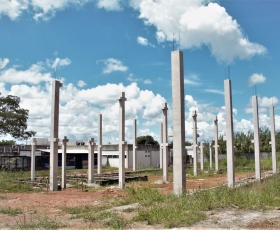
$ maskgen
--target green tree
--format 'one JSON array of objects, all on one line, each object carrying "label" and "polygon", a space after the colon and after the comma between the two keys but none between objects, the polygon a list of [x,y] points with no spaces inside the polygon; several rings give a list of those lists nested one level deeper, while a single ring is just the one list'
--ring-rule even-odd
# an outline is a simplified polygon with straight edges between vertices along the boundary
[{"label": "green tree", "polygon": [[0,143],[0,145],[14,145],[16,142],[13,140],[1,140]]},{"label": "green tree", "polygon": [[9,95],[5,97],[0,97],[0,135],[4,135],[9,134],[14,138],[23,139],[31,135],[35,135],[35,131],[26,131],[27,127],[27,123],[29,111],[20,107],[20,98],[16,96]]},{"label": "green tree", "polygon": [[146,136],[141,136],[137,137],[136,142],[138,143],[136,144],[141,144],[146,145],[144,144],[149,145],[159,145],[158,141],[154,140],[154,138],[152,136],[148,135]]}]

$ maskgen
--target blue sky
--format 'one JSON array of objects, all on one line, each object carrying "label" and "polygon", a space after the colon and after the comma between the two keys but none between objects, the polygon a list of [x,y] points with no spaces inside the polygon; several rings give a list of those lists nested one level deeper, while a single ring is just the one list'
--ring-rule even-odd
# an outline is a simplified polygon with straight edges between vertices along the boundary
[{"label": "blue sky", "polygon": [[223,86],[225,77],[225,71],[230,65],[230,78],[232,82],[235,131],[247,131],[253,128],[251,107],[251,99],[256,85],[259,102],[260,126],[270,126],[269,107],[273,101],[275,108],[276,129],[280,129],[279,88],[280,32],[280,1],[244,0],[228,1],[174,0],[39,0],[0,0],[0,90],[3,95],[12,94],[22,98],[21,105],[29,110],[29,129],[37,132],[36,137],[49,137],[50,117],[50,87],[56,68],[56,77],[62,79],[59,134],[74,139],[85,140],[91,137],[97,138],[97,113],[103,113],[103,143],[116,143],[118,139],[118,92],[126,91],[126,138],[130,143],[132,139],[132,120],[138,118],[138,135],[151,135],[159,140],[159,125],[162,113],[161,104],[167,101],[169,109],[169,129],[172,129],[171,73],[170,58],[173,47],[173,35],[175,49],[179,48],[184,52],[186,131],[186,140],[192,141],[192,126],[191,111],[198,110],[198,131],[201,141],[213,139],[213,118],[218,115],[220,135],[225,133],[225,123]]}]

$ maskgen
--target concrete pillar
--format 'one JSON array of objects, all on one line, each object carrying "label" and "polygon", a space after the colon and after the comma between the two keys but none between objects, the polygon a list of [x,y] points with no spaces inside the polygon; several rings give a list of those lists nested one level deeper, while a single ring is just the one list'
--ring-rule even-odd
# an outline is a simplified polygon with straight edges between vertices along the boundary
[{"label": "concrete pillar", "polygon": [[162,148],[163,144],[163,123],[160,123],[160,168],[163,168],[163,146]]},{"label": "concrete pillar", "polygon": [[215,170],[216,172],[219,171],[219,159],[218,146],[219,148],[218,141],[218,120],[216,115],[216,118],[214,120],[214,125],[215,135],[214,133],[215,137],[215,146],[214,144],[215,150]]},{"label": "concrete pillar", "polygon": [[95,143],[94,142],[94,138],[90,138],[88,141],[88,182],[89,184],[94,183],[94,147]]},{"label": "concrete pillar", "polygon": [[270,106],[270,115],[271,131],[271,140],[272,156],[272,167],[274,175],[276,172],[277,174],[277,161],[276,148],[276,144],[275,129],[275,125],[274,110],[274,106]]},{"label": "concrete pillar", "polygon": [[167,137],[168,133],[167,114],[167,109],[168,111],[167,104],[168,103],[164,103],[162,104],[162,108],[163,130],[163,143],[162,141],[163,157],[162,161],[163,163],[163,181],[167,182],[168,180],[168,135]]},{"label": "concrete pillar", "polygon": [[98,163],[97,167],[98,166],[97,172],[98,174],[102,174],[102,146],[102,114],[99,114],[98,119],[98,147],[97,145],[98,150],[97,163],[98,161],[97,165]]},{"label": "concrete pillar", "polygon": [[193,119],[193,164],[194,176],[197,176],[198,174],[198,169],[197,165],[198,167],[197,160],[197,116],[196,111],[193,111],[193,115],[192,113]]},{"label": "concrete pillar", "polygon": [[180,50],[176,50],[171,53],[172,83],[172,102],[173,116],[172,114],[173,122],[173,188],[174,194],[179,195],[186,192],[186,177],[185,166],[186,162],[185,145],[185,109],[184,104],[185,106],[184,83],[184,71],[183,54]]},{"label": "concrete pillar", "polygon": [[258,109],[258,101],[257,96],[252,96],[253,113],[254,125],[254,140],[255,158],[255,177],[257,180],[261,180],[261,174],[260,157],[260,145],[259,140],[260,142],[259,127]]},{"label": "concrete pillar", "polygon": [[125,147],[125,168],[129,168],[129,155],[128,144],[126,144]]},{"label": "concrete pillar", "polygon": [[121,92],[119,95],[118,99],[119,101],[119,188],[123,189],[124,187],[125,189],[125,168],[124,170],[125,163],[124,159],[125,155],[125,145],[127,144],[125,140],[125,103],[126,99],[125,96],[125,92]]},{"label": "concrete pillar", "polygon": [[133,171],[136,171],[138,167],[136,166],[138,165],[137,160],[137,145],[136,141],[137,137],[137,121],[135,118],[133,121]]},{"label": "concrete pillar", "polygon": [[209,145],[209,156],[210,160],[209,158],[210,164],[210,170],[212,170],[212,147],[210,142]]},{"label": "concrete pillar", "polygon": [[204,171],[204,153],[203,149],[204,151],[204,146],[202,142],[201,141],[200,148],[200,154],[201,158],[200,156],[201,166],[201,171]]},{"label": "concrete pillar", "polygon": [[67,147],[67,142],[69,141],[65,135],[62,141],[62,177],[61,188],[64,189],[66,188],[66,157],[67,149],[66,145]]},{"label": "concrete pillar", "polygon": [[31,145],[31,181],[34,181],[35,179],[35,166],[36,158],[35,160],[36,154],[35,156],[36,150],[36,146],[37,142],[36,138],[32,138],[31,143],[32,147]]},{"label": "concrete pillar", "polygon": [[51,114],[50,143],[50,179],[49,181],[50,191],[55,191],[57,190],[57,186],[58,166],[58,144],[59,138],[58,140],[59,122],[59,91],[61,86],[62,88],[62,84],[61,82],[57,80],[53,80],[52,85],[52,99],[51,110]]},{"label": "concrete pillar", "polygon": [[224,79],[225,100],[225,104],[226,122],[226,139],[227,145],[227,169],[228,183],[228,187],[234,187],[235,185],[235,178],[234,157],[234,149],[233,128],[232,107],[232,96],[231,85],[231,81],[230,79],[226,79],[225,81]]}]

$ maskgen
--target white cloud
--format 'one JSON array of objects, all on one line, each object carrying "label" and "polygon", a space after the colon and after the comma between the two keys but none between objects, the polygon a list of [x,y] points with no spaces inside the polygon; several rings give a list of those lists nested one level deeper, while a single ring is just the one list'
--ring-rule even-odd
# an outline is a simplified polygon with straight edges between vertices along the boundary
[{"label": "white cloud", "polygon": [[122,61],[112,58],[108,58],[108,59],[102,61],[105,65],[104,70],[103,68],[103,73],[105,74],[109,74],[113,72],[118,71],[124,72],[128,70],[128,67],[124,66],[122,62]]},{"label": "white cloud", "polygon": [[79,88],[80,86],[81,88],[87,85],[86,84],[84,81],[80,80],[79,80],[77,84]]},{"label": "white cloud", "polygon": [[1,69],[5,68],[8,63],[9,63],[9,59],[7,58],[3,58],[5,59],[0,59],[0,69]]},{"label": "white cloud", "polygon": [[189,85],[200,85],[200,83],[196,81],[190,79],[184,78],[184,84]]},{"label": "white cloud", "polygon": [[205,92],[213,93],[218,94],[224,95],[224,91],[220,90],[210,89],[205,89]]},{"label": "white cloud", "polygon": [[266,77],[261,74],[254,73],[253,75],[249,77],[248,82],[249,86],[252,86],[257,84],[264,83],[266,81]]},{"label": "white cloud", "polygon": [[146,25],[151,26],[155,26],[157,30],[156,35],[158,42],[173,41],[173,35],[174,31],[180,31],[180,48],[187,49],[195,47],[199,48],[203,45],[208,46],[213,56],[219,61],[232,62],[235,58],[246,59],[258,54],[263,54],[266,50],[266,48],[259,44],[250,42],[243,33],[239,24],[227,13],[225,8],[215,3],[202,0],[193,0],[189,1],[181,0],[164,1],[160,0],[153,1],[149,0],[131,0],[130,3],[132,7],[140,12],[139,18],[143,20]]},{"label": "white cloud", "polygon": [[146,46],[150,45],[149,46],[155,47],[153,44],[149,43],[147,39],[143,37],[137,37],[137,42],[141,45]]},{"label": "white cloud", "polygon": [[147,79],[143,81],[145,85],[146,84],[152,84],[152,81],[149,79]]},{"label": "white cloud", "polygon": [[47,82],[51,80],[51,74],[49,73],[44,73],[44,69],[43,64],[39,62],[40,63],[34,64],[28,69],[26,70],[18,70],[14,68],[10,68],[2,71],[0,73],[0,80],[4,82],[15,84],[22,83],[24,82],[34,84],[38,84],[41,82]]},{"label": "white cloud", "polygon": [[261,107],[268,107],[272,105],[278,104],[279,100],[275,97],[273,97],[269,98],[265,96],[263,97],[258,97],[258,105]]},{"label": "white cloud", "polygon": [[120,5],[120,0],[97,0],[97,7],[99,8],[103,8],[108,11],[118,11],[122,10],[121,6]]},{"label": "white cloud", "polygon": [[71,60],[67,58],[64,59],[56,58],[53,63],[52,66],[52,68],[56,68],[62,66],[66,66],[71,64]]},{"label": "white cloud", "polygon": [[14,20],[21,16],[21,15],[24,11],[28,11],[32,13],[35,20],[44,19],[42,20],[47,20],[51,18],[55,15],[57,11],[65,9],[67,7],[73,6],[78,7],[94,0],[38,0],[1,0],[0,3],[0,16],[2,15],[6,15],[12,20]]}]

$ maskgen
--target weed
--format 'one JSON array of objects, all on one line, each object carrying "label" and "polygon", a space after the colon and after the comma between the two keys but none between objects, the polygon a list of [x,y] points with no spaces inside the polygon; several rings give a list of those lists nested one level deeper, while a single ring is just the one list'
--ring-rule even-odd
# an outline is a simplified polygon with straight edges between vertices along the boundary
[{"label": "weed", "polygon": [[18,208],[13,208],[9,207],[7,208],[2,208],[0,209],[0,213],[12,216],[15,216],[19,214],[22,214],[22,210]]},{"label": "weed", "polygon": [[57,220],[52,220],[48,218],[44,218],[36,221],[31,221],[27,223],[21,224],[18,225],[18,229],[56,229],[64,227],[66,227],[66,225],[56,221]]}]

